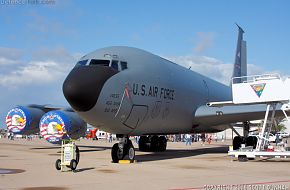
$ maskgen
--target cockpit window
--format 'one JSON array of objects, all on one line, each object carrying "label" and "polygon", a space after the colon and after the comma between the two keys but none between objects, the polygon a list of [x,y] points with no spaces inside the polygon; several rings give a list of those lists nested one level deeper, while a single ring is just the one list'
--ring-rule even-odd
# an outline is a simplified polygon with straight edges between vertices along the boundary
[{"label": "cockpit window", "polygon": [[128,62],[122,62],[121,60],[120,64],[121,62],[121,69],[124,70],[128,68],[127,63]]},{"label": "cockpit window", "polygon": [[118,61],[114,60],[112,60],[111,67],[115,69],[116,70],[118,70]]},{"label": "cockpit window", "polygon": [[82,65],[82,66],[86,65],[86,64],[88,60],[87,59],[85,60],[81,60],[77,62],[77,65]]},{"label": "cockpit window", "polygon": [[101,60],[93,59],[91,60],[89,65],[94,65],[105,66],[109,66],[110,62],[110,60]]}]

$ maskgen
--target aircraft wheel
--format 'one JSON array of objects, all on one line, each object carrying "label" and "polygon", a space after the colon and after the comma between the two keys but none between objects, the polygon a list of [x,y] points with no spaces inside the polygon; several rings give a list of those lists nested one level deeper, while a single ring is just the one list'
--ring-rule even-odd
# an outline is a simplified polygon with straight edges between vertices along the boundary
[{"label": "aircraft wheel", "polygon": [[55,163],[55,166],[57,170],[61,170],[61,160],[59,159],[57,159]]},{"label": "aircraft wheel", "polygon": [[119,145],[118,143],[115,143],[112,148],[111,153],[111,155],[113,163],[118,163],[119,161],[120,160],[124,158],[124,153],[120,150]]},{"label": "aircraft wheel", "polygon": [[157,151],[158,151],[159,147],[159,145],[158,147],[159,141],[158,136],[155,135],[151,137],[150,147],[150,151],[154,151],[152,152]]},{"label": "aircraft wheel", "polygon": [[77,165],[77,161],[74,159],[73,158],[70,162],[70,168],[74,171],[76,169]]},{"label": "aircraft wheel", "polygon": [[236,136],[235,138],[234,136],[233,143],[233,150],[237,150],[241,148],[241,144],[245,143],[244,142],[244,137]]},{"label": "aircraft wheel", "polygon": [[253,146],[253,149],[255,149],[257,144],[258,139],[256,139],[258,138],[254,136],[250,136],[246,138],[246,146]]},{"label": "aircraft wheel", "polygon": [[135,156],[135,152],[134,148],[132,144],[130,144],[128,148],[128,157],[130,161],[134,161]]},{"label": "aircraft wheel", "polygon": [[148,145],[147,145],[149,141],[148,137],[146,136],[141,136],[139,140],[139,150],[142,151],[148,151]]},{"label": "aircraft wheel", "polygon": [[167,146],[167,140],[165,136],[160,136],[158,139],[159,142],[157,143],[159,144],[158,149],[160,151],[165,151]]},{"label": "aircraft wheel", "polygon": [[79,163],[80,157],[80,152],[78,146],[76,146],[76,157],[77,165]]},{"label": "aircraft wheel", "polygon": [[247,162],[248,160],[247,156],[245,155],[239,155],[238,157],[238,161],[243,162]]}]

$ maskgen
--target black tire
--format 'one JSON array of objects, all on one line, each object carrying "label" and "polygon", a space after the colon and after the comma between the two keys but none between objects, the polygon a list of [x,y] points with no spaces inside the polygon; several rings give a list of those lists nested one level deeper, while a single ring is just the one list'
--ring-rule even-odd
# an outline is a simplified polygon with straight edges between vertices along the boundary
[{"label": "black tire", "polygon": [[128,147],[128,152],[127,150],[128,154],[128,157],[131,162],[134,161],[135,156],[135,152],[134,148],[132,144],[131,143]]},{"label": "black tire", "polygon": [[61,160],[59,159],[57,159],[55,163],[55,167],[57,170],[61,170]]},{"label": "black tire", "polygon": [[167,144],[167,140],[165,136],[160,136],[158,139],[158,151],[166,151]]},{"label": "black tire", "polygon": [[248,160],[247,156],[245,155],[239,155],[238,157],[238,161],[243,162],[247,162]]},{"label": "black tire", "polygon": [[244,137],[239,136],[235,136],[237,137],[234,137],[233,142],[233,150],[237,150],[241,148],[241,144],[244,144],[245,142],[245,141]]},{"label": "black tire", "polygon": [[115,143],[112,148],[111,151],[111,155],[113,163],[117,163],[124,158],[124,151],[122,154],[121,152],[119,148],[119,147],[118,143]]},{"label": "black tire", "polygon": [[149,146],[147,145],[149,142],[149,138],[146,136],[141,136],[139,140],[139,151],[149,151]]},{"label": "black tire", "polygon": [[150,142],[150,151],[155,152],[156,150],[157,152],[159,147],[158,144],[159,144],[158,141],[159,143],[158,136],[155,135],[151,137]]},{"label": "black tire", "polygon": [[257,144],[258,138],[255,136],[250,136],[246,138],[246,146],[253,146],[253,149],[255,149]]},{"label": "black tire", "polygon": [[77,165],[77,161],[74,159],[73,158],[70,162],[70,167],[73,171],[76,170]]},{"label": "black tire", "polygon": [[80,152],[78,146],[76,146],[76,157],[77,165],[79,163],[80,157]]}]

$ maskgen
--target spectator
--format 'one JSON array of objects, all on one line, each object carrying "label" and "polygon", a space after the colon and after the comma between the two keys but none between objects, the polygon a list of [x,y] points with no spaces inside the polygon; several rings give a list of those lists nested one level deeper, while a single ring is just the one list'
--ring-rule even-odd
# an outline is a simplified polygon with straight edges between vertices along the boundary
[{"label": "spectator", "polygon": [[190,146],[192,142],[192,136],[190,134],[186,134],[185,137],[186,143],[186,147],[189,143]]},{"label": "spectator", "polygon": [[212,136],[210,135],[208,138],[208,144],[211,144],[212,140]]},{"label": "spectator", "polygon": [[109,143],[112,143],[112,138],[113,138],[111,133],[110,135],[109,133]]},{"label": "spectator", "polygon": [[176,135],[173,135],[173,142],[176,142]]},{"label": "spectator", "polygon": [[279,141],[279,134],[277,132],[275,140],[276,146],[278,145]]},{"label": "spectator", "polygon": [[135,136],[135,140],[138,145],[139,143],[139,136]]},{"label": "spectator", "polygon": [[204,145],[206,137],[204,133],[201,135],[202,143],[200,144]]}]

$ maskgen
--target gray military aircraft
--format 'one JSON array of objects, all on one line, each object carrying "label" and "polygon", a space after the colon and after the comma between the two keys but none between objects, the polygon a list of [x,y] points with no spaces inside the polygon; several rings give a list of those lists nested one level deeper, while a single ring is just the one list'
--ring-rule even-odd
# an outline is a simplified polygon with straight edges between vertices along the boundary
[{"label": "gray military aircraft", "polygon": [[[63,84],[63,92],[66,99],[78,115],[88,123],[105,131],[116,134],[121,140],[112,147],[112,162],[117,162],[127,156],[132,160],[135,155],[134,148],[128,136],[140,135],[139,150],[144,151],[166,151],[167,141],[164,135],[169,134],[194,133],[210,133],[222,131],[228,128],[232,122],[246,122],[252,120],[263,119],[267,105],[251,105],[220,107],[207,107],[208,102],[228,101],[232,100],[231,87],[218,82],[163,58],[137,48],[117,46],[99,49],[82,57],[66,78]],[[246,59],[246,43],[243,39],[243,29],[238,26],[239,30],[233,77],[239,77],[247,74]],[[235,147],[240,146],[242,139],[238,139],[235,143]]]},{"label": "gray military aircraft", "polygon": [[[58,108],[50,106],[33,105],[13,108],[6,117],[7,128],[23,133],[32,133],[35,129],[34,123],[39,123],[40,133],[46,140],[52,143],[58,143],[67,138],[76,139],[83,135],[86,128],[85,122],[105,131],[116,134],[121,141],[113,145],[111,153],[113,162],[117,162],[126,156],[132,161],[135,156],[135,151],[129,136],[140,136],[139,145],[139,151],[165,151],[167,144],[166,134],[199,133],[212,133],[222,131],[230,127],[232,123],[244,122],[244,127],[248,130],[248,121],[261,119],[265,116],[266,105],[235,105],[223,107],[209,107],[208,102],[226,102],[232,100],[231,86],[227,86],[163,58],[142,50],[135,48],[118,46],[99,49],[82,57],[68,75],[63,84],[63,93],[73,110]],[[243,30],[238,25],[239,31],[233,73],[233,77],[247,76],[246,49],[246,43],[243,39]],[[237,136],[233,142],[234,149],[238,149],[244,141],[253,146],[253,140]]]}]

